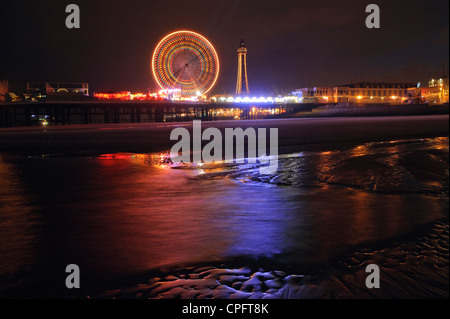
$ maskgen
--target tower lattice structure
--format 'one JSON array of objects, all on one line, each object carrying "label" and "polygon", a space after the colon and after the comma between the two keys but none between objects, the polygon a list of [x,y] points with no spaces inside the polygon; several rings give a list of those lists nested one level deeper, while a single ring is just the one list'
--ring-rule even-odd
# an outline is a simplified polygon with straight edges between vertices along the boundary
[{"label": "tower lattice structure", "polygon": [[249,90],[247,72],[247,49],[244,42],[244,37],[242,36],[239,48],[237,49],[238,57],[237,83],[236,86],[236,94],[240,95],[241,94],[249,94]]}]

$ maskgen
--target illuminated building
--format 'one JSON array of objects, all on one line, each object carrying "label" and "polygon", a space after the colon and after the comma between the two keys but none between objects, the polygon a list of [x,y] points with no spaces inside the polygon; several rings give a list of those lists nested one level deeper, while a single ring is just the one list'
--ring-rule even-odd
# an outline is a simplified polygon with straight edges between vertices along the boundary
[{"label": "illuminated building", "polygon": [[236,94],[241,95],[245,89],[245,94],[249,95],[249,90],[247,72],[247,49],[245,46],[244,41],[244,37],[242,36],[241,40],[240,45],[237,51],[238,55],[238,64],[237,75]]},{"label": "illuminated building", "polygon": [[158,100],[162,100],[163,98],[159,96],[155,93],[146,93],[148,94],[140,93],[132,93],[128,91],[123,91],[121,92],[95,92],[93,96],[94,96],[95,99],[102,100],[107,100],[130,101],[145,101]]},{"label": "illuminated building", "polygon": [[302,103],[328,103],[330,98],[334,95],[334,91],[332,87],[314,87],[310,88],[305,88],[299,89],[292,93],[295,95],[300,99],[301,99]]},{"label": "illuminated building", "polygon": [[225,104],[228,103],[251,104],[288,104],[299,103],[300,101],[296,96],[290,95],[282,97],[282,96],[273,97],[271,96],[268,97],[260,96],[259,97],[255,96],[251,97],[247,96],[243,96],[235,95],[237,96],[229,95],[214,95],[210,97],[210,102],[213,103]]},{"label": "illuminated building", "polygon": [[399,104],[403,103],[409,99],[408,88],[415,87],[416,83],[384,83],[363,82],[359,83],[344,85],[333,87],[322,87],[304,88],[296,90],[293,94],[297,96],[303,103],[316,103],[320,104],[325,103],[360,104]]},{"label": "illuminated building", "polygon": [[421,91],[422,97],[432,103],[443,104],[449,102],[449,78],[432,79],[429,81],[429,90],[425,91],[425,89]]},{"label": "illuminated building", "polygon": [[162,97],[163,99],[170,100],[180,100],[182,96],[181,89],[163,89],[165,90],[161,90],[158,92],[158,96]]},{"label": "illuminated building", "polygon": [[124,92],[95,92],[94,94],[94,98],[101,100],[131,100],[131,93],[127,91],[122,91]]},{"label": "illuminated building", "polygon": [[431,79],[429,82],[427,87],[417,86],[418,87],[408,89],[408,93],[411,97],[411,99],[419,103],[436,104],[443,104],[449,102],[449,83],[448,78],[442,78],[438,79]]},{"label": "illuminated building", "polygon": [[337,103],[364,104],[400,104],[405,102],[409,98],[407,90],[408,88],[416,86],[416,83],[381,83],[364,82],[360,83],[352,84],[336,87],[335,86],[333,100]]}]

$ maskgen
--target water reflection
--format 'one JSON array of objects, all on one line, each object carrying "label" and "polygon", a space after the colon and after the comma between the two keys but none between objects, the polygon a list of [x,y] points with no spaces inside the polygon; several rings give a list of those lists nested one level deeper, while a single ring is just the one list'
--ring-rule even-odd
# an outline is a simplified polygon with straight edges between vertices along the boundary
[{"label": "water reflection", "polygon": [[[249,189],[229,179],[213,180],[197,180],[189,178],[198,173],[193,171],[173,170],[163,165],[146,166],[146,161],[124,160],[109,160],[107,166],[101,158],[96,174],[100,180],[108,182],[101,185],[92,184],[97,189],[92,192],[93,196],[83,195],[93,207],[88,209],[96,214],[94,222],[91,215],[82,216],[86,221],[80,220],[84,224],[101,224],[101,233],[114,235],[109,238],[109,246],[105,250],[104,239],[98,237],[100,233],[81,231],[78,236],[83,236],[82,241],[90,242],[90,249],[94,249],[97,256],[102,255],[104,260],[115,259],[116,269],[128,269],[143,270],[170,264],[180,264],[243,254],[258,255],[272,255],[279,252],[284,242],[285,215],[289,208],[276,209],[273,205],[287,200],[282,191],[264,186]],[[100,192],[106,200],[95,201]],[[99,270],[103,265],[97,265]]]},{"label": "water reflection", "polygon": [[20,169],[15,165],[8,163],[0,153],[0,175],[1,179],[0,186],[0,282],[5,281],[9,286],[13,286],[22,279],[20,275],[15,275],[28,272],[34,263],[36,255],[36,247],[39,229],[39,220],[36,215],[33,207],[30,203],[30,198],[20,178]]},{"label": "water reflection", "polygon": [[359,145],[350,150],[350,155],[354,157],[359,156],[363,156],[368,154],[370,149],[369,147],[369,143],[367,143],[365,144]]},{"label": "water reflection", "polygon": [[[355,167],[365,174],[372,166],[367,167],[366,157],[386,158],[386,147],[395,147],[394,155],[407,153],[424,144],[395,143],[391,146],[374,144],[342,152],[304,153],[281,156],[278,176],[271,176],[264,182],[255,182],[255,170],[245,171],[251,182],[244,184],[233,178],[218,174],[224,168],[174,169],[166,163],[161,163],[161,154],[109,154],[97,158],[57,157],[0,159],[0,202],[2,231],[0,235],[0,278],[8,277],[13,273],[26,278],[26,268],[47,269],[39,274],[47,281],[63,265],[77,263],[87,276],[107,278],[114,275],[133,274],[168,265],[183,265],[196,262],[210,262],[232,257],[277,257],[276,262],[292,264],[325,262],[354,245],[387,238],[407,233],[419,224],[443,217],[448,207],[448,197],[429,196],[425,193],[381,193],[319,181],[320,174],[332,171],[336,174],[355,171]],[[338,171],[334,170],[343,160],[358,157],[357,163],[350,161],[349,170]],[[443,141],[427,142],[428,148],[441,145]],[[392,157],[392,166],[396,166],[403,157]],[[280,179],[293,186],[276,186]]]}]

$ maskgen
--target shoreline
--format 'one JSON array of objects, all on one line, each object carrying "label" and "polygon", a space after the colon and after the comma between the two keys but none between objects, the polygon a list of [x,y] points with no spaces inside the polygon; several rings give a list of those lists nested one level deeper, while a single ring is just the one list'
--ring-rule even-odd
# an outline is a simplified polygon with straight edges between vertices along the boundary
[{"label": "shoreline", "polygon": [[[323,118],[298,118],[263,120],[219,121],[208,121],[202,122],[202,129],[213,127],[217,128],[223,133],[226,128],[278,128],[278,140],[279,154],[312,148],[326,148],[332,147],[339,148],[358,143],[399,139],[422,138],[442,136],[449,136],[449,115],[428,115],[424,116],[355,117]],[[139,153],[166,152],[176,143],[170,140],[170,134],[173,129],[180,126],[192,131],[192,122],[169,122],[167,123],[87,125],[54,126],[50,127],[0,128],[0,152],[18,155],[32,156],[39,155],[61,155],[65,156],[80,155],[86,156],[120,152]]]}]

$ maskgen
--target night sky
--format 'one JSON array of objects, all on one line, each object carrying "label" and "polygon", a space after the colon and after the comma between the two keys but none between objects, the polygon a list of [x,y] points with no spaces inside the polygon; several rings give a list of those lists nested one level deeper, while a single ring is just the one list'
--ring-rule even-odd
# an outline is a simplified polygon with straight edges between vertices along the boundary
[{"label": "night sky", "polygon": [[[91,92],[105,90],[154,91],[158,89],[151,73],[150,63],[153,50],[161,38],[171,32],[182,29],[195,31],[205,36],[216,47],[221,65],[221,73],[212,94],[235,93],[237,62],[237,48],[243,34],[248,48],[248,72],[250,91],[255,94],[271,94],[288,93],[297,88],[312,86],[329,86],[366,81],[386,82],[391,81],[417,82],[442,75],[443,64],[449,64],[449,0],[368,0],[313,1],[261,0],[149,0],[105,1],[55,0],[43,1],[1,0],[0,5],[0,80],[9,80],[12,91],[22,93],[27,81],[89,82]],[[371,3],[379,5],[381,12],[381,29],[366,29],[365,22],[367,15],[364,8]],[[66,29],[66,6],[71,3],[79,4],[81,14],[81,29]]]}]

